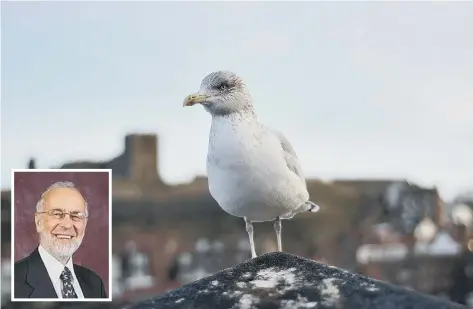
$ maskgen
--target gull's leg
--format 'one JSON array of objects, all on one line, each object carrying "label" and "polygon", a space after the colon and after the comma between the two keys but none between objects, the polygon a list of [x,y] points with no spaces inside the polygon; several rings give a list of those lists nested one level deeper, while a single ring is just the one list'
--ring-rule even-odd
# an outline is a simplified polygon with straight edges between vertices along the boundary
[{"label": "gull's leg", "polygon": [[246,230],[248,234],[251,248],[251,252],[252,258],[255,258],[257,256],[256,253],[254,243],[253,230],[253,226],[251,221],[249,221],[245,216],[244,218],[246,226]]},{"label": "gull's leg", "polygon": [[279,217],[275,219],[274,224],[274,228],[276,232],[277,237],[278,251],[281,252],[282,252],[282,244],[281,237],[282,223],[280,218]]}]

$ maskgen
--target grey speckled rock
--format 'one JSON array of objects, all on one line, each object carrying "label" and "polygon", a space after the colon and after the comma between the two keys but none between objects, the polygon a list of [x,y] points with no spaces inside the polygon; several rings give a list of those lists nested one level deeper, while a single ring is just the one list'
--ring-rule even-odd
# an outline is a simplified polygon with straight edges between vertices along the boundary
[{"label": "grey speckled rock", "polygon": [[268,253],[182,287],[155,298],[133,305],[129,309],[163,309],[167,308],[178,309],[222,309],[297,309],[308,308],[327,309],[331,308],[362,309],[421,309],[452,309],[466,307],[434,297],[420,294],[413,291],[395,286],[296,256],[284,253]]}]

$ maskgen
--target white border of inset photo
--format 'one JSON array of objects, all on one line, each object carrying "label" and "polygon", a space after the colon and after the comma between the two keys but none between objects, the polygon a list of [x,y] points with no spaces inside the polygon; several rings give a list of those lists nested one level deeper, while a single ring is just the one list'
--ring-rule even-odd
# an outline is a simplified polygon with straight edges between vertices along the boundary
[{"label": "white border of inset photo", "polygon": [[[14,302],[111,302],[112,300],[113,289],[112,284],[113,284],[112,277],[112,169],[12,169],[11,172],[11,237],[12,235],[11,244],[11,301]],[[77,298],[73,299],[51,298],[15,298],[14,295],[14,252],[15,237],[14,232],[14,213],[15,215],[14,206],[14,173],[17,172],[60,172],[64,173],[77,172],[99,172],[103,173],[107,172],[109,177],[109,256],[109,270],[108,277],[109,283],[108,298]]]}]

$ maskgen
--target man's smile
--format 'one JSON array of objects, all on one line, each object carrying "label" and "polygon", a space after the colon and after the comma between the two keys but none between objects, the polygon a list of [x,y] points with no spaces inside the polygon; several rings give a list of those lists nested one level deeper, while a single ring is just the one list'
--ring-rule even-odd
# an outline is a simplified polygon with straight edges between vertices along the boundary
[{"label": "man's smile", "polygon": [[56,238],[63,239],[70,239],[74,237],[75,236],[64,234],[53,234]]}]

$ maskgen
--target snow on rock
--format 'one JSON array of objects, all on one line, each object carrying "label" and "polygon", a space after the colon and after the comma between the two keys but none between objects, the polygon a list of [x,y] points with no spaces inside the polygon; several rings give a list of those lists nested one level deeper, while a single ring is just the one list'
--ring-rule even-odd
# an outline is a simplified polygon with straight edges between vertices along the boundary
[{"label": "snow on rock", "polygon": [[411,290],[405,289],[343,270],[338,268],[286,253],[276,252],[263,255],[189,284],[151,299],[132,305],[126,309],[156,309],[160,308],[175,309],[302,309],[310,308],[325,309],[354,309],[358,308],[387,309],[418,309],[422,308],[451,309],[459,309],[463,307],[439,298],[435,298],[417,293]]}]

